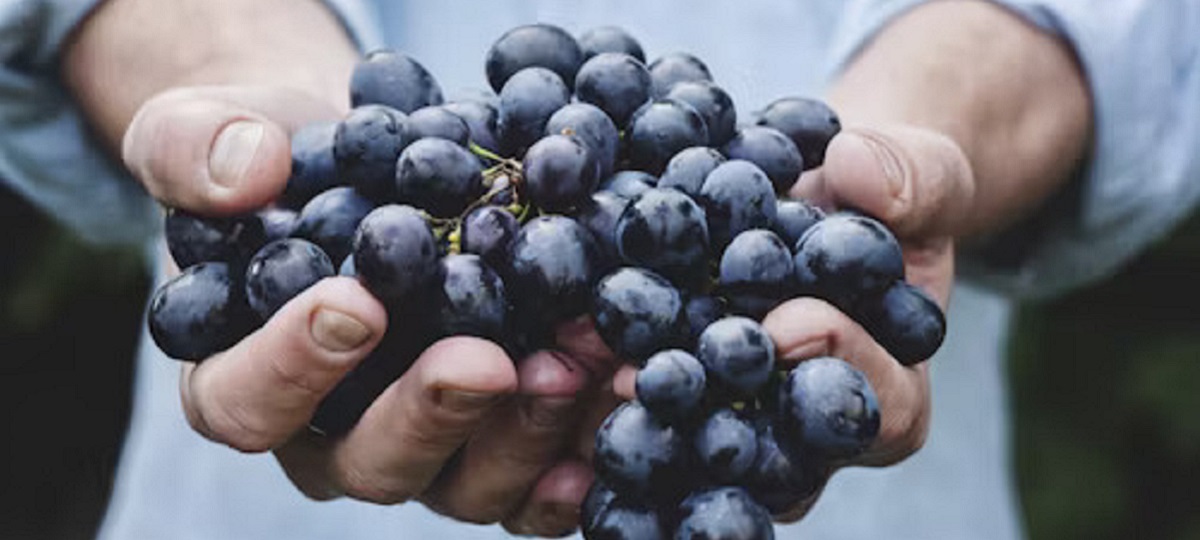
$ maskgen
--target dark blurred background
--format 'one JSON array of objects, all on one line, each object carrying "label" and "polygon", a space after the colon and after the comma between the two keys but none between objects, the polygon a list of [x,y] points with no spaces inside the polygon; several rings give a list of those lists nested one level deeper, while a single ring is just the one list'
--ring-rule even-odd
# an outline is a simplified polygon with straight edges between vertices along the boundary
[{"label": "dark blurred background", "polygon": [[[1018,480],[1032,540],[1090,539],[1200,540],[1200,219],[1195,218],[1112,279],[1062,299],[1025,306],[1018,313],[1010,363]],[[121,435],[127,425],[136,341],[149,282],[139,252],[97,249],[87,246],[0,187],[0,351],[3,356],[2,429],[5,474],[0,482],[0,539],[91,538],[110,492]]]}]

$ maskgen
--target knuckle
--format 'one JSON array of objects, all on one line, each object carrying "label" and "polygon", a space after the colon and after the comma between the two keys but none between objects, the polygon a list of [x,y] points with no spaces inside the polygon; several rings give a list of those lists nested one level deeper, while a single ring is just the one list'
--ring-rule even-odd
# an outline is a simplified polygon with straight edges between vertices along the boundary
[{"label": "knuckle", "polygon": [[318,359],[305,363],[310,365],[301,368],[295,358],[289,358],[285,355],[274,355],[267,364],[272,377],[285,389],[296,393],[305,398],[309,398],[315,401],[321,398],[327,389],[326,381],[329,377],[331,368]]},{"label": "knuckle", "polygon": [[221,404],[207,408],[201,421],[207,428],[212,438],[239,451],[247,453],[259,453],[271,450],[281,438],[246,408],[230,404]]},{"label": "knuckle", "polygon": [[339,480],[343,492],[348,496],[355,499],[382,505],[392,505],[407,502],[416,496],[415,489],[406,482],[388,478],[383,474],[368,472],[359,467],[347,467],[341,472]]}]

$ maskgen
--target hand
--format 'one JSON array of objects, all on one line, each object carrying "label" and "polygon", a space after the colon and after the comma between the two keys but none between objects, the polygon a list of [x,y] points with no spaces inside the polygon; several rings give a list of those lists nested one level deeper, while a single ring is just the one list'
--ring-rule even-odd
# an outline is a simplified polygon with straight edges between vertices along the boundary
[{"label": "hand", "polygon": [[[354,279],[330,277],[290,301],[261,328],[231,348],[198,364],[184,364],[180,387],[184,409],[191,426],[206,437],[245,452],[272,451],[296,487],[315,500],[346,496],[388,505],[415,499],[450,517],[479,523],[502,522],[511,530],[527,534],[562,535],[576,527],[578,505],[591,481],[591,469],[575,456],[578,420],[607,411],[584,411],[583,402],[611,372],[611,355],[593,340],[571,338],[569,325],[563,334],[573,354],[540,352],[514,363],[498,346],[480,339],[458,337],[441,340],[422,353],[406,374],[383,392],[346,436],[332,440],[310,433],[305,426],[323,397],[376,346],[389,323],[383,306]],[[123,140],[124,163],[159,201],[203,214],[229,214],[262,207],[282,190],[290,169],[289,133],[310,121],[337,118],[339,110],[299,91],[259,86],[214,86],[177,89],[156,96],[138,110]]]}]

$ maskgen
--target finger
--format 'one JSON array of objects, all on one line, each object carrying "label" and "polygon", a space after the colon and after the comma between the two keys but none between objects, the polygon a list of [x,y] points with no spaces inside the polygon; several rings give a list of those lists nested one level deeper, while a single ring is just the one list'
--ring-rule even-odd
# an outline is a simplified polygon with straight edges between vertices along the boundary
[{"label": "finger", "polygon": [[905,126],[887,126],[877,129],[853,128],[842,131],[830,143],[821,170],[805,174],[796,185],[792,194],[822,204],[854,208],[880,219],[901,237],[946,235],[954,231],[970,215],[975,186],[969,163],[960,148],[946,136],[927,130]]},{"label": "finger", "polygon": [[164,92],[147,101],[138,111],[125,134],[122,150],[124,163],[155,198],[170,206],[181,207],[204,215],[222,215],[248,211],[265,205],[281,192],[290,173],[291,161],[289,133],[308,123],[337,117],[337,111],[331,105],[307,94],[291,89],[266,87],[191,87]]},{"label": "finger", "polygon": [[467,337],[453,337],[438,342],[425,351],[402,377],[390,386],[367,410],[353,429],[336,446],[331,457],[330,479],[340,491],[352,497],[385,504],[404,502],[424,491],[454,454],[483,423],[501,402],[518,388],[517,376],[512,362],[500,347],[489,341]]},{"label": "finger", "polygon": [[385,310],[373,296],[354,280],[346,278],[329,278],[316,284],[286,304],[260,329],[231,348],[196,365],[187,365],[180,383],[184,409],[193,427],[208,437],[243,451],[264,451],[282,443],[307,423],[319,402],[345,374],[370,352],[384,332],[387,322]]},{"label": "finger", "polygon": [[592,373],[596,380],[602,380],[608,377],[621,364],[617,357],[605,343],[595,328],[594,321],[591,316],[583,316],[560,324],[556,329],[555,339],[557,347],[563,352],[580,363]]},{"label": "finger", "polygon": [[930,407],[928,374],[925,362],[907,368],[893,358],[856,323],[840,311],[824,301],[806,297],[790,300],[769,313],[762,323],[776,344],[778,362],[785,366],[792,366],[804,360],[824,356],[833,356],[844,360],[864,372],[877,395],[881,417],[880,431],[875,441],[865,454],[854,460],[856,464],[886,465],[898,462],[920,448],[928,430]]},{"label": "finger", "polygon": [[513,515],[501,523],[511,533],[519,535],[533,535],[545,537],[559,537],[568,535],[578,527],[580,516],[580,507],[593,479],[593,474],[590,466],[580,460],[569,460],[561,463],[545,473],[534,487],[529,497]]},{"label": "finger", "polygon": [[561,353],[539,352],[523,360],[518,367],[519,388],[517,397],[497,410],[465,446],[453,468],[445,472],[421,499],[432,509],[456,519],[478,523],[491,523],[499,521],[514,511],[540,476],[561,459],[583,411],[580,400],[590,379],[588,372],[576,361]]},{"label": "finger", "polygon": [[638,370],[634,366],[628,365],[622,365],[613,376],[612,383],[613,393],[620,398],[627,400],[632,400],[636,398],[636,379]]}]

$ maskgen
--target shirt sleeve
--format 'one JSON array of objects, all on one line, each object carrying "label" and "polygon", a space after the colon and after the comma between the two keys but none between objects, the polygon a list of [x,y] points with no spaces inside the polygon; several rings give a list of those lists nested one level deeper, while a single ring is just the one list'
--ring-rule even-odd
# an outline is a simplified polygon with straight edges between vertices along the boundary
[{"label": "shirt sleeve", "polygon": [[[150,240],[162,222],[159,211],[140,185],[128,175],[122,166],[104,152],[61,82],[58,69],[61,47],[74,29],[99,2],[95,0],[26,0],[0,3],[0,185],[20,195],[89,242],[100,245],[138,245]],[[327,6],[336,14],[361,50],[378,47],[381,42],[372,3],[366,0],[325,0]]]},{"label": "shirt sleeve", "polygon": [[[1015,296],[1042,297],[1060,293],[1107,276],[1187,218],[1200,200],[1200,40],[1200,3],[1151,0],[1106,3],[1101,7],[1086,0],[994,0],[1043,30],[1061,36],[1071,45],[1083,68],[1093,97],[1095,134],[1087,166],[1078,179],[1045,205],[1039,214],[961,258],[961,274]],[[922,0],[851,0],[835,48],[835,66],[843,66],[878,30]]]}]

